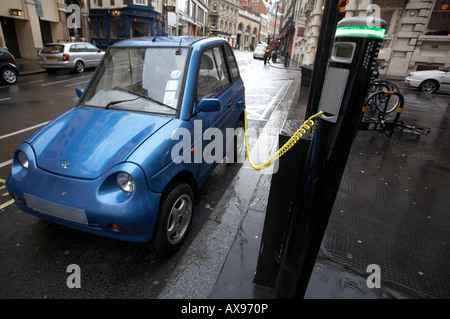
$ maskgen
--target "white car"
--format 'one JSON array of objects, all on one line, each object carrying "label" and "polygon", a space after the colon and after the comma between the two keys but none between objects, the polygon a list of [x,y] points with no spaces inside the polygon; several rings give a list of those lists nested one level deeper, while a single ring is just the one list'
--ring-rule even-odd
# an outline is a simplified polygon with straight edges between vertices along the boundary
[{"label": "white car", "polygon": [[105,52],[90,43],[82,42],[66,42],[62,43],[50,43],[44,44],[44,47],[40,51],[38,55],[38,61],[40,66],[50,73],[60,70],[69,69],[73,70],[78,73],[84,72],[85,68],[96,67],[100,62]]},{"label": "white car", "polygon": [[258,58],[263,59],[264,57],[265,51],[264,51],[267,45],[268,44],[258,44],[255,49],[253,53],[253,57],[254,59]]},{"label": "white car", "polygon": [[417,87],[421,91],[429,93],[433,93],[437,91],[450,91],[450,66],[441,70],[436,70],[418,71],[409,73],[405,78],[405,82],[406,86],[413,87]]}]

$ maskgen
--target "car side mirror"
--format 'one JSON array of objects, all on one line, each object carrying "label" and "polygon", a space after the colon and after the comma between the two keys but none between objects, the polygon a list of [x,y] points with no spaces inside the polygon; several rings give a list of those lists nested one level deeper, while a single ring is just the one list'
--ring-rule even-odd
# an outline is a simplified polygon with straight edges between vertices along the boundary
[{"label": "car side mirror", "polygon": [[82,95],[83,95],[84,91],[82,88],[76,87],[75,90],[76,94],[80,99]]},{"label": "car side mirror", "polygon": [[208,98],[204,98],[199,101],[196,107],[196,111],[199,112],[215,112],[220,110],[220,102],[218,99]]}]

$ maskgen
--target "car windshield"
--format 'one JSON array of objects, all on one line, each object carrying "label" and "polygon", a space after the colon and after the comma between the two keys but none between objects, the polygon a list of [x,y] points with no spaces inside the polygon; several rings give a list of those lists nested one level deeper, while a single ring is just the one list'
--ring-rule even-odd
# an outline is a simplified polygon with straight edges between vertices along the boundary
[{"label": "car windshield", "polygon": [[80,102],[80,105],[122,110],[154,113],[166,115],[175,115],[178,108],[187,58],[188,50],[177,50],[177,48],[162,48],[158,47],[146,48],[141,47],[127,48],[116,47],[108,50],[83,98]]},{"label": "car windshield", "polygon": [[258,44],[255,50],[265,51],[264,50],[266,46],[267,45],[259,44]]}]

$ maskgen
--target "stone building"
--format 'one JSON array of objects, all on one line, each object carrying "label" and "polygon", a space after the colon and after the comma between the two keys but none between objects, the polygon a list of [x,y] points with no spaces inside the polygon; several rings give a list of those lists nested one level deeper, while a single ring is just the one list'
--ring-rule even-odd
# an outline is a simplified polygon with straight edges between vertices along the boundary
[{"label": "stone building", "polygon": [[233,46],[236,42],[236,33],[238,21],[239,1],[237,0],[209,0],[209,28],[211,35],[218,36],[224,38]]},{"label": "stone building", "polygon": [[[339,19],[355,16],[367,16],[367,9],[370,4],[374,4],[379,10],[377,14],[389,24],[384,38],[383,45],[378,58],[386,67],[380,72],[387,76],[403,78],[411,71],[429,69],[435,69],[450,66],[450,0],[340,0],[339,5]],[[303,0],[296,2],[294,18],[291,23],[294,28],[294,36],[292,40],[292,49],[288,57],[296,63],[313,66],[322,17],[324,0]]]},{"label": "stone building", "polygon": [[261,26],[260,19],[260,15],[251,11],[243,9],[239,9],[238,26],[237,28],[236,43],[239,48],[246,50],[256,46],[260,41],[260,30]]},{"label": "stone building", "polygon": [[41,0],[37,1],[23,0],[2,0],[0,8],[0,45],[7,48],[16,58],[36,59],[38,50],[43,47],[44,43],[60,41],[79,40],[89,41],[88,22],[88,6],[86,0]]}]

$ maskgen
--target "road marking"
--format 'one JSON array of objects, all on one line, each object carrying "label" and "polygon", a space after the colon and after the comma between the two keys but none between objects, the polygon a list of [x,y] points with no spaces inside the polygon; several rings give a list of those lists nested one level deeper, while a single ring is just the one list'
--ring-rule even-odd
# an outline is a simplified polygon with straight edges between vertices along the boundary
[{"label": "road marking", "polygon": [[0,98],[0,102],[4,101],[9,100],[12,98],[10,97],[1,99]]},{"label": "road marking", "polygon": [[31,84],[39,82],[43,82],[45,80],[43,79],[39,79],[41,80],[30,81],[29,84]]},{"label": "road marking", "polygon": [[0,168],[7,166],[11,164],[12,164],[12,159],[7,161],[6,161],[2,163],[0,163]]},{"label": "road marking", "polygon": [[51,121],[46,121],[48,122],[44,122],[31,127],[26,128],[18,131],[14,132],[1,136],[0,135],[0,140],[7,138],[11,136],[19,134],[27,131],[32,130],[36,128],[38,128],[45,125],[49,123]]},{"label": "road marking", "polygon": [[66,87],[82,84],[88,82],[89,82],[89,80],[85,80],[85,81],[78,82],[70,84],[65,85],[65,87]]},{"label": "road marking", "polygon": [[5,203],[0,205],[0,210],[5,208],[10,205],[14,203],[14,199],[11,200]]},{"label": "road marking", "polygon": [[87,77],[91,77],[91,75],[85,75],[87,76],[83,76],[66,80],[57,81],[48,83],[41,84],[41,86],[48,86],[50,85],[62,83],[78,79],[86,78]]}]

